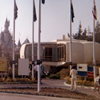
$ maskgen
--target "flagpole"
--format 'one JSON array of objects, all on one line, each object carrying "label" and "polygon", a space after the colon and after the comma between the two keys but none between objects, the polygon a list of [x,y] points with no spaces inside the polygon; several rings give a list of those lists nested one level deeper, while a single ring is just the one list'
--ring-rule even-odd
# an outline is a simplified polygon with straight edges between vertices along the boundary
[{"label": "flagpole", "polygon": [[12,71],[13,75],[13,81],[15,77],[15,47],[14,49],[15,41],[15,0],[14,1],[14,12],[13,25],[13,71],[12,69],[13,73]]},{"label": "flagpole", "polygon": [[[96,72],[96,67],[95,54],[95,18],[93,16],[93,62],[94,74],[94,86],[95,88],[95,84]],[[94,4],[94,0],[93,0],[93,4]]]},{"label": "flagpole", "polygon": [[41,64],[40,57],[40,38],[41,26],[41,0],[39,0],[39,22],[38,26],[39,24],[38,31],[38,58],[37,62],[38,68],[38,92],[42,91],[41,90],[40,85],[40,62]]},{"label": "flagpole", "polygon": [[71,16],[72,16],[71,10],[71,6],[72,0],[70,0],[70,61],[69,66],[70,64],[70,71],[72,68],[72,20]]},{"label": "flagpole", "polygon": [[33,71],[34,67],[34,6],[35,4],[34,0],[33,1],[33,14],[32,18],[33,16],[32,25],[32,81],[34,77],[34,69]]}]

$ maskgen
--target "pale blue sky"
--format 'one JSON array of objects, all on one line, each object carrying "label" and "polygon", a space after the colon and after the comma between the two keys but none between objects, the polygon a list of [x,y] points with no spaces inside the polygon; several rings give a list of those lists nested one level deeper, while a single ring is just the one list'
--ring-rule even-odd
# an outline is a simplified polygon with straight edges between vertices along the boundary
[{"label": "pale blue sky", "polygon": [[[70,30],[70,0],[45,0],[45,4],[43,5],[42,3],[41,7],[41,11],[42,15],[41,18],[41,42],[48,41],[46,42],[51,41],[53,40],[62,38],[62,35],[66,35],[66,37],[68,32],[69,34]],[[18,43],[19,37],[19,33],[21,34],[20,36],[20,40],[22,44],[27,37],[32,43],[32,3],[33,5],[32,1],[34,0],[16,0],[16,1],[18,8],[18,17],[16,20],[15,38],[16,43]],[[92,14],[93,0],[72,0],[73,2],[74,11],[75,15],[74,22],[72,25],[72,33],[76,33],[78,30],[80,20],[82,25],[82,29],[83,31],[85,27],[86,28],[88,29],[88,25],[90,28],[92,32],[93,30],[93,16]],[[4,29],[4,25],[6,18],[7,17],[10,22],[10,26],[9,29],[11,32],[12,34],[13,28],[13,4],[14,0],[0,0],[0,27],[2,31]],[[36,43],[38,40],[38,20],[34,23],[35,27],[35,31],[34,35],[35,41]],[[99,22],[100,20],[100,0],[95,0],[96,2],[97,12],[97,16]],[[38,19],[38,10],[39,0],[35,0],[36,5],[36,9],[37,17]]]}]

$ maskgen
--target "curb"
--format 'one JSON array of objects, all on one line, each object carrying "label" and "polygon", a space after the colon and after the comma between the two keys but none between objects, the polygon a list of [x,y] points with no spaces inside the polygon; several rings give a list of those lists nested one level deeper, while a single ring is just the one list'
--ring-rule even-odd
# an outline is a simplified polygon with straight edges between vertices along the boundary
[{"label": "curb", "polygon": [[[84,86],[78,86],[76,87],[81,87],[90,89],[94,89],[94,87],[90,87]],[[68,83],[64,82],[64,85],[69,86],[71,86],[71,84],[66,84]]]},{"label": "curb", "polygon": [[[77,93],[81,93],[89,96],[93,96],[99,99],[100,99],[100,96],[97,96],[85,93],[76,91]],[[94,89],[94,87],[81,86],[76,86],[80,88],[82,87],[88,89]],[[68,83],[64,82],[64,85],[72,87],[71,86],[71,84],[66,84]],[[71,91],[71,90],[70,89],[70,91]],[[74,92],[74,91],[73,90],[73,92]]]},{"label": "curb", "polygon": [[[66,98],[79,99],[83,99],[83,97],[77,97],[73,96],[61,95],[48,93],[41,93],[37,92],[33,93],[29,92],[22,92],[18,91],[20,92],[16,91],[4,90],[0,90],[1,93],[6,93],[19,94],[23,94],[30,95],[43,96],[55,97],[62,98]],[[17,87],[12,87],[14,88],[11,87],[9,88],[1,88],[4,89],[17,89],[15,88]],[[25,89],[25,87],[23,88],[21,87],[16,88],[18,89]],[[27,87],[27,89],[32,88],[34,87]],[[42,87],[45,88],[52,88],[50,87]],[[59,88],[57,89],[61,89],[63,88]],[[84,95],[87,95],[85,94],[81,93]],[[79,92],[74,92],[77,93]],[[55,88],[57,88],[56,86]],[[79,94],[81,94],[80,92]],[[69,91],[70,91],[70,90],[69,89]]]},{"label": "curb", "polygon": [[[48,93],[42,93],[34,92],[36,93],[26,92],[16,91],[4,90],[0,90],[1,93],[6,93],[19,94],[33,95],[34,95],[38,96],[36,95],[43,96],[56,97],[63,98],[67,98],[80,99],[84,99],[81,97],[68,96],[66,95],[64,96],[55,94],[55,95],[51,93],[52,94]],[[25,88],[29,89],[32,88],[30,89],[35,88],[37,87],[28,86],[26,87],[4,87],[0,88],[1,89],[27,89]],[[76,91],[73,91],[72,92],[85,95],[90,96],[92,96],[98,98],[98,97],[94,95],[95,96],[84,93]],[[91,88],[90,89],[94,87],[90,87],[78,86],[78,87],[82,88],[80,87],[89,88],[87,89]],[[68,86],[72,86],[70,84],[66,84],[66,82],[64,82],[64,85]],[[44,86],[46,87],[40,87],[43,88],[52,88],[52,87],[48,86]],[[62,88],[58,87],[53,87],[53,88],[63,89],[65,88],[60,87]],[[71,91],[70,89],[65,89],[67,90]]]}]

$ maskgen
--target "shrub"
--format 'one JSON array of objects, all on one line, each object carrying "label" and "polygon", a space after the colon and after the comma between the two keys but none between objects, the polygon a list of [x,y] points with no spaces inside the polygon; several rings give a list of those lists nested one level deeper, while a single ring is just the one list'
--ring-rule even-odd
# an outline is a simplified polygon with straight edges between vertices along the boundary
[{"label": "shrub", "polygon": [[92,81],[90,82],[94,81],[94,78],[87,78],[87,81]]},{"label": "shrub", "polygon": [[80,86],[84,85],[83,82],[83,80],[77,80],[77,85],[81,85]]},{"label": "shrub", "polygon": [[71,84],[71,78],[70,77],[66,77],[66,83]]},{"label": "shrub", "polygon": [[2,82],[2,78],[0,78],[0,82]]},{"label": "shrub", "polygon": [[[77,79],[77,85],[80,85],[80,86],[94,86],[94,82],[93,81],[88,81],[88,80],[81,80],[81,79]],[[71,84],[71,78],[70,77],[66,77],[66,82],[67,84]],[[83,76],[82,79],[83,79]],[[80,77],[81,78],[81,77]]]},{"label": "shrub", "polygon": [[25,82],[29,83],[32,82],[29,78],[25,78]]},{"label": "shrub", "polygon": [[84,87],[85,86],[93,86],[94,84],[94,82],[83,80]]},{"label": "shrub", "polygon": [[57,79],[60,79],[60,72],[57,72],[56,75]]},{"label": "shrub", "polygon": [[69,68],[67,69],[63,68],[60,72],[60,79],[63,79],[67,76],[69,76],[70,72]]},{"label": "shrub", "polygon": [[19,81],[20,82],[24,82],[25,81],[24,78],[20,78]]},{"label": "shrub", "polygon": [[67,75],[68,77],[70,72],[69,69],[67,69],[63,68],[60,72],[55,73],[57,74],[52,74],[48,77],[51,79],[62,79],[66,78]]},{"label": "shrub", "polygon": [[5,81],[6,82],[11,82],[11,78],[9,77],[7,77]]},{"label": "shrub", "polygon": [[18,79],[16,78],[14,78],[13,82],[18,82]]},{"label": "shrub", "polygon": [[5,81],[5,77],[4,78],[3,76],[2,81]]},{"label": "shrub", "polygon": [[59,72],[55,74],[52,74],[48,77],[51,79],[60,79],[60,72]]},{"label": "shrub", "polygon": [[80,80],[84,80],[84,77],[81,76],[77,76],[77,79]]}]

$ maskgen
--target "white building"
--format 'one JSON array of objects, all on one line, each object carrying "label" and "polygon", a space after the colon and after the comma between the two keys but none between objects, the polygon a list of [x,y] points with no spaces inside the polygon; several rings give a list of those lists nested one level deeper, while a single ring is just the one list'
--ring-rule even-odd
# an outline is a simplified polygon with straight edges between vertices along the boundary
[{"label": "white building", "polygon": [[[66,38],[64,35],[62,39],[58,39],[51,42],[41,42],[41,59],[43,63],[43,64],[51,66],[68,66],[70,61],[70,51],[69,46],[70,42],[70,38]],[[86,63],[90,65],[92,65],[93,61],[93,43],[92,41],[80,40],[72,39],[72,62],[73,64],[82,63]],[[27,43],[23,45],[22,44],[20,51],[20,58],[29,58],[31,64],[32,54],[32,45],[31,43]],[[96,51],[95,49],[96,53],[96,63],[99,64],[100,62],[100,45],[99,43],[95,43]],[[35,57],[35,61],[37,61],[37,43],[35,43],[35,55],[34,53]]]}]

